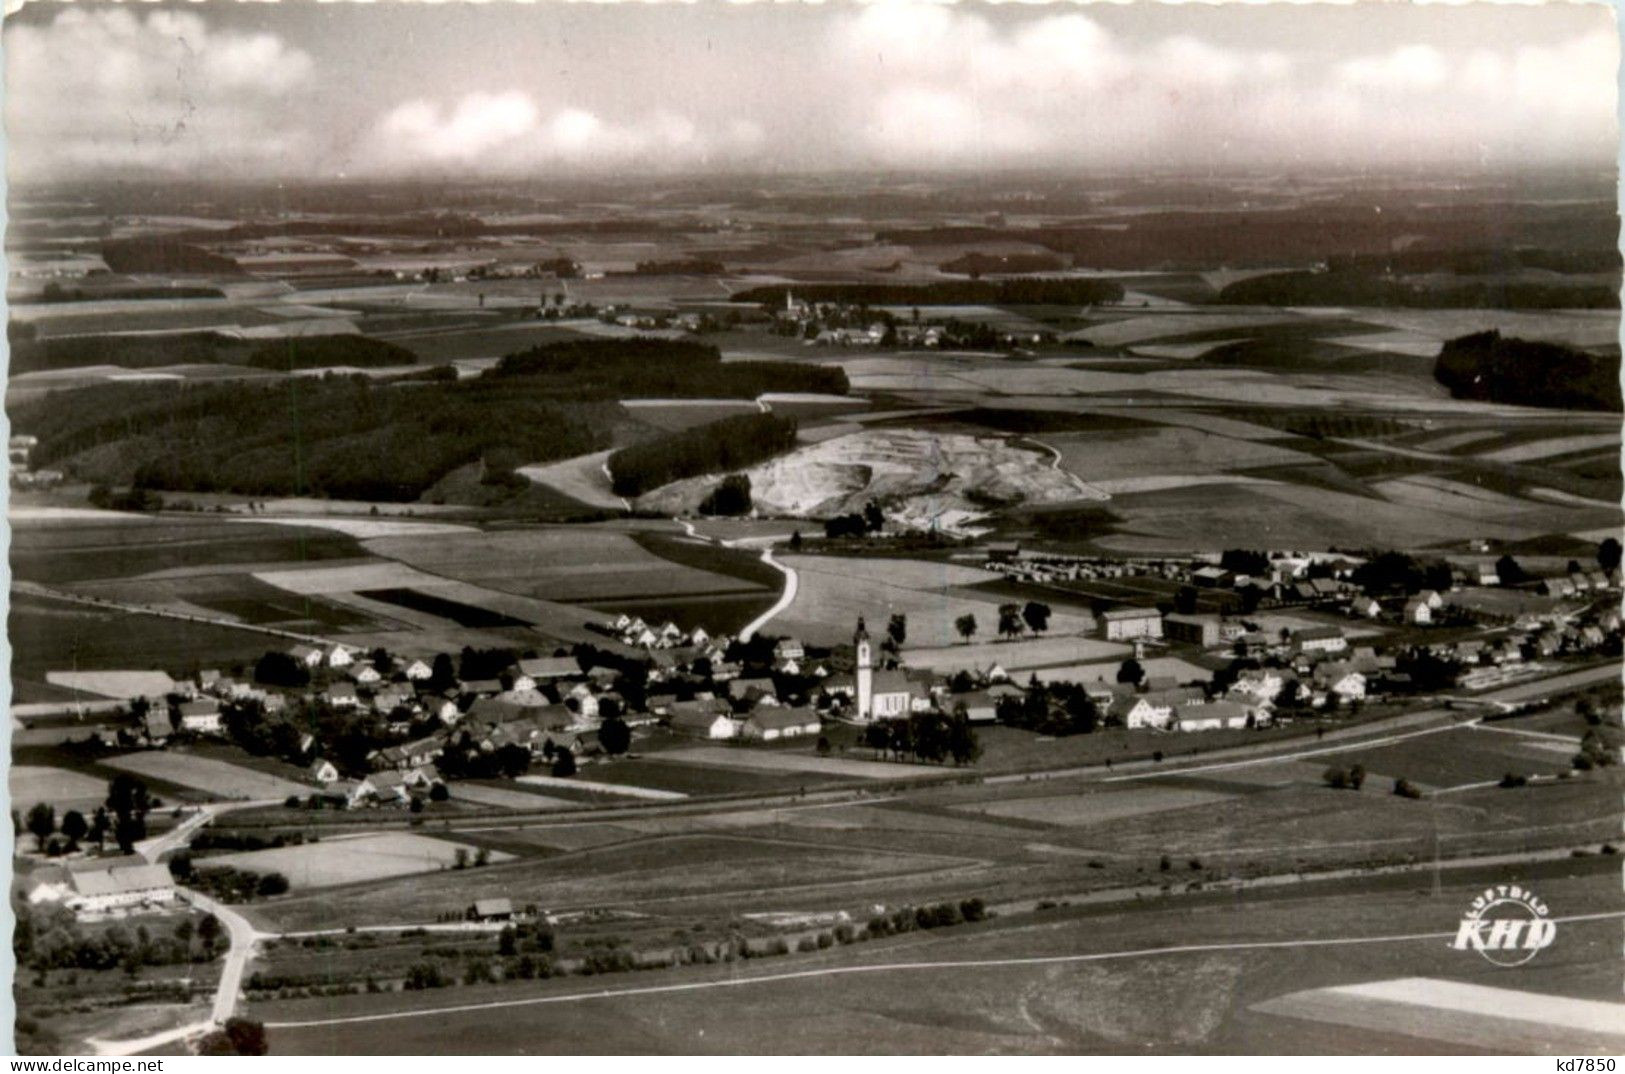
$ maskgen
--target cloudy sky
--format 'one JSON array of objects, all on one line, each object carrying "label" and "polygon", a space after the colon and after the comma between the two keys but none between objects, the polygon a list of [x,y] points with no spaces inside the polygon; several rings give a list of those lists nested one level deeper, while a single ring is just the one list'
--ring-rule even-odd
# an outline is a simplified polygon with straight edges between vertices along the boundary
[{"label": "cloudy sky", "polygon": [[8,163],[14,179],[166,174],[259,177],[528,175],[584,172],[1028,167],[1237,169],[1311,167],[1605,165],[1615,160],[1618,39],[1610,6],[1595,4],[1409,6],[938,4],[899,0],[815,4],[361,4],[67,4],[33,0],[4,29]]}]

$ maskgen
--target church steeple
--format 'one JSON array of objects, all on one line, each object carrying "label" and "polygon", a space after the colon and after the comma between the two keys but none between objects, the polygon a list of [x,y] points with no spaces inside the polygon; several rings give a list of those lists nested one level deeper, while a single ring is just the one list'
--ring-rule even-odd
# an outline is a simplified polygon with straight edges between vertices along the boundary
[{"label": "church steeple", "polygon": [[854,635],[857,718],[864,721],[872,718],[873,672],[871,642],[863,619],[860,615]]}]

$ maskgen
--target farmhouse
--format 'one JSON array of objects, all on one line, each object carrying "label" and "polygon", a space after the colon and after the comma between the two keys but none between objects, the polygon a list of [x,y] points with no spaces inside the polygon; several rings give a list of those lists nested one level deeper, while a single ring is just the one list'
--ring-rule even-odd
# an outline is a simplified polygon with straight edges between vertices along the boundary
[{"label": "farmhouse", "polygon": [[469,908],[465,916],[471,921],[506,921],[514,919],[514,910],[511,900],[507,898],[489,898],[476,900]]},{"label": "farmhouse", "polygon": [[1314,671],[1313,679],[1316,686],[1329,692],[1338,702],[1345,703],[1364,699],[1367,692],[1367,680],[1365,675],[1351,667],[1347,662],[1320,664]]},{"label": "farmhouse", "polygon": [[82,914],[103,912],[111,909],[172,903],[177,897],[175,883],[167,867],[154,863],[75,871],[68,878],[69,895],[65,901],[68,907]]},{"label": "farmhouse", "polygon": [[1183,705],[1176,707],[1172,720],[1173,726],[1180,731],[1190,731],[1243,729],[1260,722],[1258,710],[1232,701],[1220,700],[1200,705]]},{"label": "farmhouse", "polygon": [[372,685],[381,681],[382,677],[376,667],[369,663],[364,663],[355,666],[351,673],[351,678],[360,685]]},{"label": "farmhouse", "polygon": [[738,725],[731,716],[712,711],[684,712],[672,717],[668,725],[674,732],[695,737],[717,740],[732,739],[738,732]]},{"label": "farmhouse", "polygon": [[326,660],[329,667],[337,669],[351,666],[355,661],[355,653],[347,647],[342,645],[334,645],[331,650],[327,653]]},{"label": "farmhouse", "polygon": [[1232,686],[1230,692],[1247,701],[1258,703],[1273,701],[1282,691],[1285,682],[1281,675],[1268,669],[1242,671]]},{"label": "farmhouse", "polygon": [[771,678],[737,678],[728,682],[728,694],[731,699],[753,701],[762,696],[775,696],[775,688]]},{"label": "farmhouse", "polygon": [[987,691],[977,691],[957,696],[954,700],[954,712],[958,712],[961,706],[967,719],[973,723],[991,723],[997,719],[996,702]]},{"label": "farmhouse", "polygon": [[517,666],[520,673],[529,677],[536,683],[549,680],[581,676],[581,667],[574,657],[539,657],[520,660]]},{"label": "farmhouse", "polygon": [[1373,598],[1368,596],[1357,596],[1351,603],[1349,611],[1351,615],[1369,618],[1376,618],[1381,615],[1382,609],[1381,604]]},{"label": "farmhouse", "polygon": [[314,668],[320,666],[324,659],[325,654],[322,649],[308,645],[295,645],[288,650],[289,655],[308,668]]},{"label": "farmhouse", "polygon": [[1402,616],[1404,622],[1415,625],[1426,625],[1432,623],[1432,608],[1422,599],[1411,599],[1404,605]]},{"label": "farmhouse", "polygon": [[1191,579],[1196,586],[1219,588],[1231,588],[1235,583],[1235,575],[1229,571],[1217,566],[1209,566],[1192,572]]},{"label": "farmhouse", "polygon": [[1120,608],[1107,611],[1101,617],[1105,640],[1131,640],[1137,638],[1159,638],[1163,636],[1163,617],[1156,608]]},{"label": "farmhouse", "polygon": [[337,682],[329,686],[322,696],[330,706],[343,708],[356,707],[359,703],[359,699],[354,685],[349,682]]},{"label": "farmhouse", "polygon": [[327,759],[317,759],[309,766],[307,773],[312,780],[318,784],[324,786],[334,783],[340,778],[340,771]]},{"label": "farmhouse", "polygon": [[1177,708],[1201,706],[1205,701],[1205,694],[1198,688],[1177,688],[1173,690],[1137,695],[1124,714],[1124,726],[1129,729],[1164,729],[1168,727]]},{"label": "farmhouse", "polygon": [[219,703],[212,699],[183,702],[178,708],[182,730],[200,734],[215,734],[221,732],[221,715]]},{"label": "farmhouse", "polygon": [[1316,652],[1331,653],[1342,652],[1348,647],[1346,639],[1341,629],[1335,626],[1328,625],[1300,629],[1292,634],[1293,643],[1299,652],[1308,653]]},{"label": "farmhouse", "polygon": [[799,661],[805,659],[805,650],[803,644],[795,638],[783,638],[776,643],[774,650],[774,657],[776,661],[781,662],[791,660]]},{"label": "farmhouse", "polygon": [[432,667],[421,659],[417,659],[410,662],[404,669],[403,673],[408,680],[418,682],[430,679],[433,675]]},{"label": "farmhouse", "polygon": [[1204,648],[1216,647],[1220,642],[1220,616],[1210,614],[1198,615],[1169,614],[1163,618],[1163,635],[1171,640],[1192,643]]},{"label": "farmhouse", "polygon": [[150,708],[143,718],[143,733],[149,743],[154,746],[161,745],[170,737],[174,729],[167,708]]},{"label": "farmhouse", "polygon": [[809,707],[769,707],[758,709],[747,718],[740,730],[740,736],[748,740],[768,741],[817,734],[821,728],[821,721],[817,713]]}]

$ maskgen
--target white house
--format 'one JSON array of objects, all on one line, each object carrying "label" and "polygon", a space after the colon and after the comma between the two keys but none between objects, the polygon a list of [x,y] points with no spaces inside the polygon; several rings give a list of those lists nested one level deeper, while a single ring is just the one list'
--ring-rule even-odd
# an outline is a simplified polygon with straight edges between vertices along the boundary
[{"label": "white house", "polygon": [[1101,616],[1102,627],[1106,640],[1131,640],[1137,638],[1160,638],[1163,634],[1163,622],[1161,613],[1156,608],[1119,608],[1104,612]]},{"label": "white house", "polygon": [[379,671],[370,663],[364,663],[354,667],[351,676],[356,683],[364,685],[374,685],[381,681],[382,677]]},{"label": "white house", "polygon": [[431,665],[420,659],[415,659],[405,667],[404,674],[407,679],[414,682],[424,681],[432,677],[433,673]]},{"label": "white house", "polygon": [[1240,672],[1230,692],[1255,703],[1274,701],[1283,688],[1284,680],[1281,675],[1270,669],[1259,669]]},{"label": "white house", "polygon": [[173,877],[166,866],[154,864],[142,864],[74,872],[68,877],[69,894],[64,903],[78,913],[94,913],[135,906],[168,904],[176,901],[177,893]]},{"label": "white house", "polygon": [[1377,618],[1382,612],[1381,604],[1376,600],[1368,596],[1358,596],[1351,602],[1350,614],[1367,618]]},{"label": "white house", "polygon": [[1334,653],[1344,651],[1349,646],[1341,629],[1335,626],[1328,625],[1300,629],[1292,634],[1292,638],[1299,651],[1307,653],[1312,652]]},{"label": "white house", "polygon": [[1314,679],[1316,686],[1326,691],[1340,703],[1346,703],[1365,699],[1367,691],[1367,680],[1365,675],[1344,663],[1324,664],[1315,669]]},{"label": "white house", "polygon": [[340,777],[340,772],[328,759],[316,759],[309,767],[306,774],[319,785],[326,786],[338,781]]},{"label": "white house", "polygon": [[351,666],[355,661],[354,653],[347,647],[340,645],[334,645],[327,655],[327,663],[330,668],[342,668]]},{"label": "white house", "polygon": [[738,724],[730,716],[714,711],[681,712],[670,720],[669,725],[674,731],[692,736],[715,740],[732,739],[738,732]]},{"label": "white house", "polygon": [[1437,610],[1442,607],[1444,603],[1444,599],[1436,590],[1430,589],[1425,589],[1416,594],[1416,599],[1426,604],[1430,610]]},{"label": "white house", "polygon": [[1402,615],[1403,621],[1409,624],[1418,625],[1424,625],[1432,623],[1432,608],[1424,601],[1420,599],[1412,599],[1405,604]]},{"label": "white house", "polygon": [[1176,707],[1172,722],[1178,731],[1190,731],[1244,729],[1261,721],[1258,710],[1232,701],[1220,700],[1199,705],[1182,705]]},{"label": "white house", "polygon": [[178,708],[182,730],[202,734],[218,734],[221,730],[221,714],[218,702],[210,699],[182,703]]},{"label": "white house", "polygon": [[308,668],[314,668],[321,665],[325,657],[323,650],[317,647],[306,645],[295,645],[288,650],[289,655]]},{"label": "white house", "polygon": [[750,740],[770,741],[807,735],[815,735],[821,730],[821,721],[817,713],[809,707],[780,707],[760,707],[746,719],[740,730],[740,737]]}]

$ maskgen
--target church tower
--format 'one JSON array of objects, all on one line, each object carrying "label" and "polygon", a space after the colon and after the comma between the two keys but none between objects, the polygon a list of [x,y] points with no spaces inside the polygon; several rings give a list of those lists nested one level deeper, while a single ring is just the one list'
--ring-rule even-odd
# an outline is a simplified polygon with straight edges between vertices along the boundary
[{"label": "church tower", "polygon": [[854,637],[854,646],[856,657],[856,667],[855,671],[857,706],[856,716],[861,721],[867,721],[873,717],[873,676],[871,643],[863,620],[860,616]]}]

